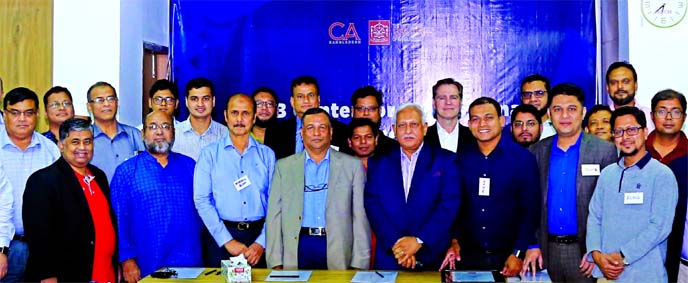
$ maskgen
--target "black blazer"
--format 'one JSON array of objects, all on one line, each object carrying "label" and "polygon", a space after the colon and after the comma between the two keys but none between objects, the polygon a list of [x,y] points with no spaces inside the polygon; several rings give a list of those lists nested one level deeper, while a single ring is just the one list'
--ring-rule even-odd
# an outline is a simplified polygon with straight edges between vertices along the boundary
[{"label": "black blazer", "polygon": [[[82,188],[71,167],[64,159],[60,158],[51,165],[35,172],[28,179],[23,199],[23,208],[22,212],[26,239],[30,250],[26,270],[26,280],[30,282],[56,277],[59,282],[89,282],[92,276],[95,235],[95,230],[89,207]],[[109,188],[107,178],[103,171],[94,166],[89,164],[88,169],[95,176],[95,180],[110,204]],[[115,234],[117,230],[115,215],[110,205],[110,216]],[[117,255],[117,246],[112,259],[116,277],[118,264]]]},{"label": "black blazer", "polygon": [[[456,153],[459,153],[461,149],[465,148],[469,144],[475,143],[476,141],[469,128],[459,124],[459,140],[458,140]],[[437,123],[427,128],[427,132],[424,138],[424,143],[431,144],[436,146],[441,147],[438,134]]]},{"label": "black blazer", "polygon": [[671,232],[668,237],[667,254],[665,264],[668,274],[669,282],[675,282],[677,281],[683,243],[684,229],[687,206],[686,202],[688,193],[688,155],[685,155],[672,161],[668,166],[673,172],[676,178],[678,186],[678,200]]},{"label": "black blazer", "polygon": [[[296,117],[293,117],[285,121],[276,124],[266,129],[264,144],[271,148],[275,152],[276,159],[280,159],[295,154]],[[340,150],[348,147],[347,138],[347,126],[339,121],[330,118],[333,130],[332,145],[340,148]]]}]

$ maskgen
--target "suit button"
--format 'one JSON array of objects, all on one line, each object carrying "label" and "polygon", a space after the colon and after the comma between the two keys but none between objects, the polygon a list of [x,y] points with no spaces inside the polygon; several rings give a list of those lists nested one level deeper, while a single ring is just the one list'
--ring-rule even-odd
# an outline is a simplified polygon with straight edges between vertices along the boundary
[{"label": "suit button", "polygon": [[300,216],[297,218],[300,220],[303,218]]}]

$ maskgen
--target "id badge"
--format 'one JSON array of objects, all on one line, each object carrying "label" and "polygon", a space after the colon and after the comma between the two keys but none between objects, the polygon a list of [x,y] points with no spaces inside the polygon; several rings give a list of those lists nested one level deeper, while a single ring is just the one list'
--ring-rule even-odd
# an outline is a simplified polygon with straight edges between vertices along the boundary
[{"label": "id badge", "polygon": [[479,180],[479,196],[489,196],[490,194],[490,178],[484,178],[480,177]]},{"label": "id badge", "polygon": [[582,176],[599,176],[600,174],[600,165],[598,164],[582,164],[581,166],[581,170]]},{"label": "id badge", "polygon": [[628,205],[631,204],[643,204],[643,192],[633,192],[631,193],[624,193],[624,204]]},{"label": "id badge", "polygon": [[237,191],[240,191],[251,185],[251,183],[247,175],[245,175],[240,178],[234,181],[233,184],[234,186]]}]

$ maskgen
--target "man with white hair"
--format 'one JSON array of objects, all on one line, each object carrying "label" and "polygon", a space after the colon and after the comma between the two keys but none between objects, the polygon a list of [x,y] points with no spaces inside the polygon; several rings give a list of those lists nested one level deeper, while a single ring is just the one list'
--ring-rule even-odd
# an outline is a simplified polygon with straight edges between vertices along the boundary
[{"label": "man with white hair", "polygon": [[460,201],[460,181],[453,153],[438,146],[423,143],[423,139],[428,127],[421,108],[415,104],[405,104],[397,109],[394,130],[400,146],[383,154],[372,157],[368,162],[368,178],[364,195],[364,204],[371,227],[377,238],[374,269],[396,270],[401,269],[416,269],[437,270],[450,243],[450,229],[458,212]]}]

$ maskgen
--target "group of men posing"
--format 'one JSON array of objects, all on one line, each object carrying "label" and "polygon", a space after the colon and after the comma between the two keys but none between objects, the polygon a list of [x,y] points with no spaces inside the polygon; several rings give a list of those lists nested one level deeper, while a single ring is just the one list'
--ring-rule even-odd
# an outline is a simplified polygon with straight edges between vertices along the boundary
[{"label": "group of men posing", "polygon": [[348,126],[334,120],[320,106],[319,84],[314,77],[304,76],[292,80],[290,102],[296,117],[276,123],[277,95],[269,88],[260,88],[251,95],[237,93],[228,99],[224,116],[227,127],[211,119],[215,101],[213,82],[200,78],[187,82],[185,102],[191,116],[181,123],[173,119],[180,97],[173,82],[158,80],[149,91],[151,112],[139,129],[116,122],[118,100],[115,88],[104,82],[95,83],[88,91],[88,108],[95,122],[74,117],[71,95],[66,88],[53,87],[43,98],[51,130],[42,135],[35,132],[39,98],[27,88],[14,88],[3,97],[5,126],[0,132],[0,277],[3,282],[32,281],[85,281],[114,282],[118,276],[131,283],[164,266],[217,266],[229,256],[244,255],[252,266],[280,269],[346,269],[435,270],[446,268],[470,270],[498,270],[507,276],[546,268],[554,282],[589,282],[591,276],[604,281],[688,282],[688,250],[686,208],[688,141],[681,130],[686,116],[686,98],[679,92],[664,89],[653,97],[651,111],[636,104],[637,75],[631,64],[617,61],[608,68],[606,80],[614,111],[598,106],[586,112],[582,90],[566,82],[550,88],[548,79],[539,75],[527,76],[521,86],[522,104],[514,109],[508,126],[498,102],[488,96],[475,99],[468,108],[468,127],[459,124],[463,86],[453,79],[441,79],[432,89],[435,125],[428,127],[421,106],[410,103],[397,106],[393,128],[396,141],[380,132],[382,93],[369,85],[352,94],[353,118]]}]

